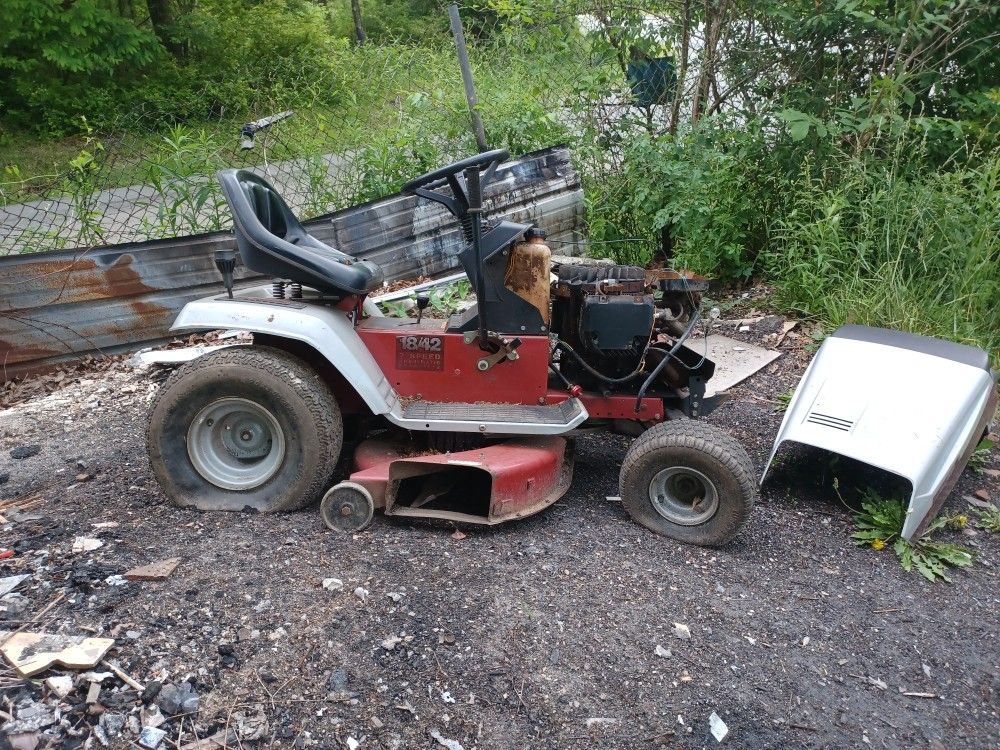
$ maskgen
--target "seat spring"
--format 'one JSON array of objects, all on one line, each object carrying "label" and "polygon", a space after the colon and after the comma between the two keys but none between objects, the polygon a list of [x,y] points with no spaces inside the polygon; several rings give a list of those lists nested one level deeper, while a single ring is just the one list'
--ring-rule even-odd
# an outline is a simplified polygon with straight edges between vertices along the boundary
[{"label": "seat spring", "polygon": [[291,282],[289,285],[289,298],[294,299],[302,299],[302,287],[301,283],[295,282]]},{"label": "seat spring", "polygon": [[274,279],[272,282],[272,297],[279,299],[285,299],[285,282],[279,279]]}]

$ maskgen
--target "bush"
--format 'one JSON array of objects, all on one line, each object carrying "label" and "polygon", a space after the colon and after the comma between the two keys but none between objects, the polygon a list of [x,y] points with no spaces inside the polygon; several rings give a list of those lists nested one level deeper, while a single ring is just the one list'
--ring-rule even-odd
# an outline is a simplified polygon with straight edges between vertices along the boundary
[{"label": "bush", "polygon": [[[904,329],[977,344],[995,354],[1000,348],[1000,307],[996,304],[1000,283],[1000,157],[995,153],[980,163],[965,164],[948,171],[903,171],[899,162],[870,161],[843,153],[816,177],[805,164],[800,177],[787,186],[794,197],[789,211],[777,219],[773,238],[763,260],[764,274],[777,283],[777,302],[833,326],[849,322]],[[910,162],[918,158],[919,145],[901,143],[898,151]]]}]

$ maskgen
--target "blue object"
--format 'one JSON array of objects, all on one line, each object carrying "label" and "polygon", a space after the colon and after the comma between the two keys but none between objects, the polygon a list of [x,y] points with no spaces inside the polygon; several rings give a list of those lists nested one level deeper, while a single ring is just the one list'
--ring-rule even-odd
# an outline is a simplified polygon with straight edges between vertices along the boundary
[{"label": "blue object", "polygon": [[638,105],[644,107],[648,107],[669,102],[673,97],[677,81],[673,57],[660,57],[630,62],[627,67],[627,78]]}]

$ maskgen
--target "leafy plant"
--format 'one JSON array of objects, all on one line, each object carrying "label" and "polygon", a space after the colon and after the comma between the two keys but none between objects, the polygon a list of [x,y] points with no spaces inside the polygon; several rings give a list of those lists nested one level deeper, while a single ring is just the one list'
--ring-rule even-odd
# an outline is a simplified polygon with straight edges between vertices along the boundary
[{"label": "leafy plant", "polygon": [[976,516],[975,524],[976,528],[993,533],[1000,533],[1000,507],[991,503],[985,508],[973,509],[972,513]]},{"label": "leafy plant", "polygon": [[851,536],[857,546],[869,547],[878,552],[890,546],[907,572],[914,570],[931,582],[939,580],[951,582],[948,572],[949,567],[963,568],[971,565],[973,561],[972,553],[960,545],[932,540],[930,536],[933,532],[946,526],[949,522],[949,518],[940,516],[930,523],[923,536],[913,541],[904,540],[900,535],[907,513],[906,507],[898,500],[882,497],[869,488],[862,499],[862,509],[855,514],[855,531]]},{"label": "leafy plant", "polygon": [[776,398],[778,403],[777,411],[782,413],[787,411],[790,402],[794,395],[795,389],[791,387],[788,391],[778,394]]},{"label": "leafy plant", "polygon": [[984,437],[977,445],[969,459],[968,466],[976,474],[982,473],[986,466],[990,453],[996,443],[988,437]]}]

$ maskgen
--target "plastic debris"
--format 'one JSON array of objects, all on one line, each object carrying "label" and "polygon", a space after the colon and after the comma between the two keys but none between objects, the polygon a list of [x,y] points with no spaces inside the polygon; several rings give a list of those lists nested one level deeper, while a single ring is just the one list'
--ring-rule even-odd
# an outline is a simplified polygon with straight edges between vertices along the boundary
[{"label": "plastic debris", "polygon": [[717,742],[721,743],[729,733],[729,730],[727,725],[717,713],[713,711],[709,717],[710,732]]}]

